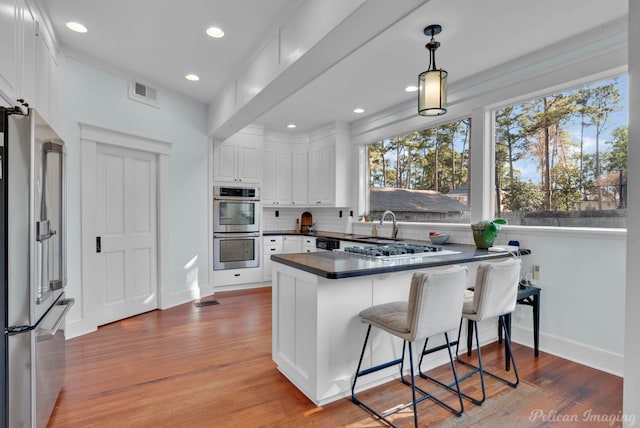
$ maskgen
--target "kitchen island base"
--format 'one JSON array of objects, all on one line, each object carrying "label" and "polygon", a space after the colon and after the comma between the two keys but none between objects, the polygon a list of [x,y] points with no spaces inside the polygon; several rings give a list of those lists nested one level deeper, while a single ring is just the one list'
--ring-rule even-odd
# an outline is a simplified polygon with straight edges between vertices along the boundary
[{"label": "kitchen island base", "polygon": [[[279,263],[273,263],[272,305],[273,317],[272,357],[281,373],[309,398],[316,405],[320,406],[350,395],[352,382],[366,331],[366,325],[360,322],[358,312],[371,306],[392,301],[406,301],[409,293],[411,275],[420,269],[339,279],[329,279]],[[402,341],[380,331],[373,331],[363,361],[363,369],[400,357],[402,350]],[[391,367],[369,376],[366,383],[358,384],[358,391],[367,389],[400,377],[397,367]],[[482,345],[496,340],[496,320],[490,320],[478,326]],[[423,369],[428,370],[449,362],[446,349],[424,357]],[[477,263],[465,263],[469,268],[468,285],[473,286]],[[435,338],[430,340],[430,347],[445,344],[442,338],[439,343]],[[417,354],[421,351],[423,343],[417,343],[415,348]],[[460,353],[467,351],[462,339]],[[451,331],[450,337],[455,338],[458,331]],[[444,267],[434,267],[428,269],[441,269]]]}]

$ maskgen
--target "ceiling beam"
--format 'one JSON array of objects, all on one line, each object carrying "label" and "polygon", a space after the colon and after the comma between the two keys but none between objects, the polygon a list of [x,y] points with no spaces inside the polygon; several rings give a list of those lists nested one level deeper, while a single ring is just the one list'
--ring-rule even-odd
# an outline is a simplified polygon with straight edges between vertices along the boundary
[{"label": "ceiling beam", "polygon": [[404,0],[400,3],[386,0],[355,0],[342,2],[340,8],[327,8],[323,0],[307,0],[283,23],[271,37],[261,52],[256,55],[242,72],[226,85],[220,95],[209,105],[209,136],[218,141],[224,140],[261,117],[265,113],[359,48],[429,0]]}]

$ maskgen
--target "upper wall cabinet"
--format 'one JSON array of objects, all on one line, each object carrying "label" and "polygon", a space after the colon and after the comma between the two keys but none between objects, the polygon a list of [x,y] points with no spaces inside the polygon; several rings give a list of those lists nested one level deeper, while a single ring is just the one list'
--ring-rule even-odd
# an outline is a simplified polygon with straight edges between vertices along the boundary
[{"label": "upper wall cabinet", "polygon": [[319,131],[311,143],[265,142],[263,153],[262,201],[264,206],[333,206],[346,207],[351,205],[350,190],[352,186],[351,169],[352,147],[350,143],[348,129],[343,126]]},{"label": "upper wall cabinet", "polygon": [[295,143],[294,144],[266,142],[264,146],[263,157],[262,202],[264,206],[294,206],[298,205],[305,206],[309,203],[307,198],[308,192],[307,184],[308,180],[307,159],[307,144]]},{"label": "upper wall cabinet", "polygon": [[308,183],[309,179],[308,172],[308,160],[307,145],[295,144],[292,148],[291,159],[292,157],[291,201],[293,205],[304,205],[308,204]]},{"label": "upper wall cabinet", "polygon": [[17,91],[17,83],[19,56],[18,36],[19,18],[20,13],[17,0],[0,0],[0,97],[3,98],[4,104],[13,104]]},{"label": "upper wall cabinet", "polygon": [[350,140],[349,127],[343,123],[336,123],[336,126],[328,129],[320,130],[314,135],[309,145],[308,164],[309,177],[308,188],[308,205],[323,205],[341,207],[347,207],[353,205],[352,194],[352,185],[356,179],[352,174],[353,162],[353,147]]},{"label": "upper wall cabinet", "polygon": [[319,143],[313,144],[309,150],[308,161],[309,181],[308,186],[309,190],[308,195],[308,200],[310,205],[334,205],[335,201],[335,151],[333,141]]},{"label": "upper wall cabinet", "polygon": [[214,151],[213,155],[214,159],[213,172],[214,181],[219,182],[242,182],[259,183],[261,180],[261,145],[263,137],[259,133],[249,132],[250,133],[241,132],[234,135],[220,144],[214,146]]},{"label": "upper wall cabinet", "polygon": [[53,37],[42,23],[31,3],[25,0],[0,0],[0,98],[5,105],[18,105],[17,99],[22,99],[31,107],[36,108],[43,117],[55,128],[60,130],[61,114],[59,106],[60,94],[59,70],[56,53],[57,49],[53,41]]}]

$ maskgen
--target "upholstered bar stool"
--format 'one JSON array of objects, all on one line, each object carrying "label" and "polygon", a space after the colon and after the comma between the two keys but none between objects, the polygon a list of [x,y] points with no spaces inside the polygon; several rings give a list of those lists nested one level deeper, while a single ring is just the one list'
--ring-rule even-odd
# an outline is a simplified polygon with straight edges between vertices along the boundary
[{"label": "upholstered bar stool", "polygon": [[[520,259],[509,259],[503,262],[481,263],[478,268],[474,291],[467,290],[458,333],[458,342],[456,346],[456,353],[457,361],[473,368],[458,379],[460,383],[478,372],[480,378],[482,395],[480,399],[461,393],[464,397],[479,405],[485,401],[486,395],[485,390],[484,373],[499,380],[514,388],[519,384],[519,377],[511,349],[511,342],[505,322],[505,317],[513,312],[515,308],[520,277],[521,263]],[[515,377],[514,381],[498,376],[483,369],[481,352],[478,334],[477,322],[496,317],[498,318],[499,327],[504,333],[507,352],[506,358],[511,361]],[[460,358],[458,350],[463,319],[468,319],[468,355],[471,355],[472,335],[475,330],[478,366],[476,366]]]},{"label": "upholstered bar stool", "polygon": [[[360,358],[352,385],[352,401],[392,426],[396,426],[387,417],[413,405],[415,427],[418,423],[417,403],[430,398],[459,416],[463,413],[463,404],[448,335],[448,331],[455,330],[461,317],[468,268],[460,266],[454,266],[445,269],[415,273],[412,277],[408,302],[393,302],[374,306],[359,312],[361,322],[369,324],[366,334]],[[460,408],[455,409],[415,385],[412,343],[440,334],[444,335],[446,341]],[[357,380],[361,377],[395,365],[400,365],[401,382],[411,387],[412,401],[397,407],[390,406],[393,410],[384,413],[380,413],[358,399],[355,392]],[[403,340],[402,357],[361,371],[361,366],[367,348],[367,344],[371,330],[374,326]],[[404,368],[405,352],[408,348],[410,372],[410,382],[405,379]],[[416,398],[416,392],[420,392],[420,397]]]}]

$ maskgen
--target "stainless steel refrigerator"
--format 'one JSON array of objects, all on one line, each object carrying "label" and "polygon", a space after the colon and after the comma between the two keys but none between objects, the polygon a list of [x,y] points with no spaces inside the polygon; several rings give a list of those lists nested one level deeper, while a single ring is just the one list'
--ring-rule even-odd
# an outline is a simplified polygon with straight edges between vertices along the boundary
[{"label": "stainless steel refrigerator", "polygon": [[65,146],[62,140],[34,109],[25,112],[18,108],[0,108],[0,282],[0,311],[4,331],[0,354],[2,368],[0,400],[0,427],[46,427],[63,384],[65,369],[65,348],[64,325],[65,318],[73,303],[73,299],[66,298],[64,291],[66,283],[66,235]]}]

